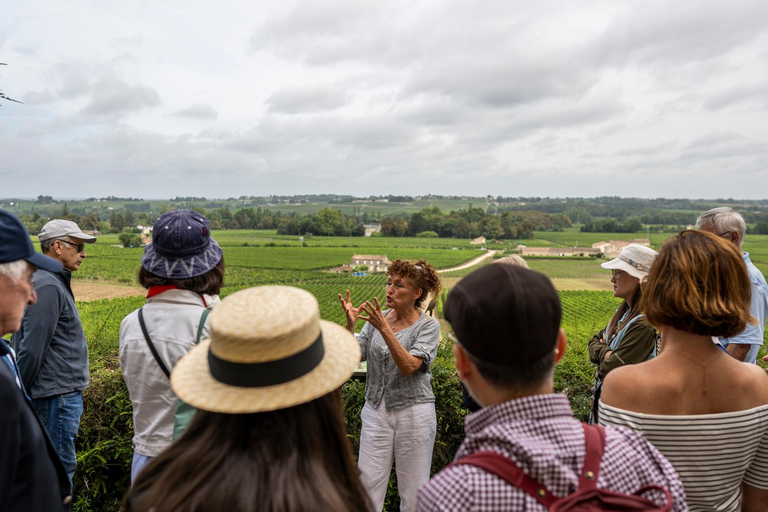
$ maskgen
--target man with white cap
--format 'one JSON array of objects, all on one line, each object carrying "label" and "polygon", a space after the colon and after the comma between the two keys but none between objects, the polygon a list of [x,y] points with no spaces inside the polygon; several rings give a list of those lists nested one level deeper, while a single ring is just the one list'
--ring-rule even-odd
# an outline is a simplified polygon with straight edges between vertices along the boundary
[{"label": "man with white cap", "polygon": [[[71,501],[68,478],[51,441],[32,407],[29,399],[23,389],[13,352],[3,339],[0,347],[0,511],[44,511],[67,510]],[[35,252],[34,248],[24,227],[17,217],[0,209],[0,288],[3,292],[0,296],[0,336],[16,331],[21,323],[25,307],[36,303],[36,294],[31,279],[36,267],[52,272],[60,271],[62,266],[59,262]]]},{"label": "man with white cap", "polygon": [[[758,352],[763,342],[764,331],[768,314],[768,285],[764,276],[751,261],[748,253],[741,251],[746,266],[751,285],[751,301],[750,314],[758,320],[757,324],[748,323],[743,332],[731,338],[718,338],[721,345],[725,347],[728,353],[736,359],[750,363],[755,363]],[[744,241],[746,229],[746,225],[742,216],[730,207],[719,207],[707,211],[698,218],[696,224],[697,229],[712,233],[732,243],[740,250]]]},{"label": "man with white cap", "polygon": [[56,273],[41,268],[32,276],[38,303],[28,306],[20,328],[12,337],[12,343],[18,357],[18,363],[23,383],[37,413],[49,434],[69,476],[70,484],[76,467],[74,442],[78,432],[82,407],[82,392],[88,385],[88,348],[70,284],[71,272],[78,270],[82,261],[86,257],[85,244],[96,242],[95,237],[82,232],[75,222],[57,219],[47,223],[38,236],[43,254],[59,261],[64,268]]}]

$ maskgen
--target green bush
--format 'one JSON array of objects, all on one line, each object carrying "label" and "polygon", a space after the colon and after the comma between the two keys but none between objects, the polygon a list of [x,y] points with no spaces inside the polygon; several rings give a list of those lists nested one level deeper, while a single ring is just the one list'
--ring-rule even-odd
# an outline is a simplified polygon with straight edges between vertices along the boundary
[{"label": "green bush", "polygon": [[[127,391],[116,361],[116,355],[105,355],[92,359],[90,386],[84,393],[84,410],[77,442],[78,466],[74,481],[75,511],[117,511],[124,494],[129,487],[133,429],[131,406]],[[432,462],[432,474],[436,473],[451,461],[464,436],[464,419],[467,412],[463,405],[461,389],[450,341],[445,337],[440,343],[437,355],[432,365],[432,384],[435,396],[438,427]],[[594,369],[586,354],[586,337],[591,327],[566,326],[572,343],[555,372],[555,390],[568,396],[577,417],[585,421],[589,413],[590,389]],[[349,440],[355,453],[358,453],[361,424],[360,413],[364,404],[364,381],[352,380],[342,387],[342,397]],[[399,500],[394,470],[389,483],[384,510],[399,510]],[[121,308],[131,308],[137,299],[119,301]]]},{"label": "green bush", "polygon": [[424,231],[419,233],[415,236],[418,238],[438,238],[439,236],[438,232],[432,231]]},{"label": "green bush", "polygon": [[72,508],[76,511],[119,511],[122,497],[130,485],[130,468],[132,456],[132,438],[133,434],[132,409],[127,389],[116,361],[106,364],[99,360],[91,369],[89,386],[84,393],[84,408],[76,444],[77,460],[77,468],[73,483],[74,503]]}]

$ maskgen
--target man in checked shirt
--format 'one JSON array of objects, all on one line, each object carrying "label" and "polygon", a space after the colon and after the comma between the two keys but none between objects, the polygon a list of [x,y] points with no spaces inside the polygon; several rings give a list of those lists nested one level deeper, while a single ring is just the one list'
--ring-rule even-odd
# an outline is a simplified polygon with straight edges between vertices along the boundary
[{"label": "man in checked shirt", "polygon": [[[527,474],[549,489],[557,497],[567,496],[577,489],[585,455],[585,440],[581,422],[575,419],[566,396],[553,392],[553,367],[563,356],[568,340],[560,327],[561,307],[558,295],[548,277],[525,268],[506,265],[488,265],[467,276],[449,294],[444,310],[445,317],[451,323],[458,342],[454,347],[459,374],[471,394],[483,407],[465,419],[466,437],[455,456],[457,460],[479,451],[493,451],[510,458]],[[495,475],[472,465],[454,465],[438,473],[420,490],[417,511],[504,511],[545,510],[537,500]],[[598,478],[598,488],[630,494],[647,485],[656,484],[670,491],[675,512],[687,510],[683,485],[670,463],[646,440],[626,429],[606,427],[605,449]],[[652,491],[643,495],[661,505],[664,500],[660,492]]]}]

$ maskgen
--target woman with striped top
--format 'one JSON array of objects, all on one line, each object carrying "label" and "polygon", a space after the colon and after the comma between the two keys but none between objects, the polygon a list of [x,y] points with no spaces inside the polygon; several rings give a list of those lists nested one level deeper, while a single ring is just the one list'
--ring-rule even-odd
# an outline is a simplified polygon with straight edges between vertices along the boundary
[{"label": "woman with striped top", "polygon": [[768,379],[758,366],[737,361],[712,343],[712,336],[732,336],[742,331],[748,322],[756,321],[750,316],[750,284],[743,259],[734,246],[712,234],[699,231],[684,231],[665,242],[650,272],[641,303],[648,321],[662,332],[660,356],[645,363],[617,368],[606,377],[599,411],[601,424],[627,426],[650,440],[672,463],[683,481],[690,510],[713,511],[764,510],[768,502]]}]

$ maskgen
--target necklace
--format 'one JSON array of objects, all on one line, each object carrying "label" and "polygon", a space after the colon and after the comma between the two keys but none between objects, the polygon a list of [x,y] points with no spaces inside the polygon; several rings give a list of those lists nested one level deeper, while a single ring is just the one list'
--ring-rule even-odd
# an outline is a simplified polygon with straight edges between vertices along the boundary
[{"label": "necklace", "polygon": [[702,394],[706,395],[708,390],[707,391],[706,372],[707,368],[708,368],[717,356],[717,353],[707,364],[703,364],[691,358],[680,352],[666,348],[665,352],[671,352],[679,355],[699,366],[703,369],[703,390]]}]

